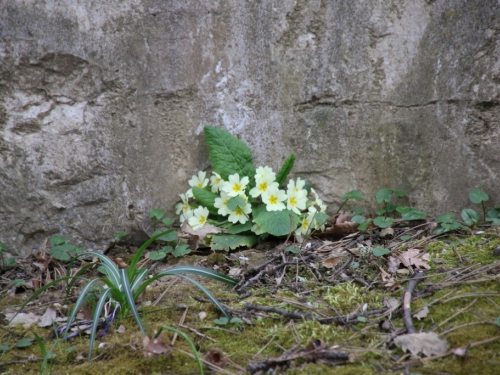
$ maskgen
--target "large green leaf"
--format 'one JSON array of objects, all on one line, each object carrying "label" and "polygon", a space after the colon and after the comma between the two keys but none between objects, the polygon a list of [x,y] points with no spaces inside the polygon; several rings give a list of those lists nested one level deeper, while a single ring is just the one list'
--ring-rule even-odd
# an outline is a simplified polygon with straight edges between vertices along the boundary
[{"label": "large green leaf", "polygon": [[215,199],[219,197],[220,196],[216,194],[211,191],[194,186],[192,189],[195,198],[200,204],[208,209],[211,214],[217,215],[218,213],[218,209],[214,207]]},{"label": "large green leaf", "polygon": [[249,231],[253,225],[251,221],[248,221],[244,224],[238,224],[232,225],[227,228],[228,229],[228,233],[233,234],[238,234],[247,231]]},{"label": "large green leaf", "polygon": [[500,225],[500,208],[496,208],[489,210],[486,217],[486,221],[493,222],[493,224],[498,225]]},{"label": "large green leaf", "polygon": [[209,157],[214,171],[221,175],[224,180],[228,180],[228,176],[232,174],[238,173],[240,177],[248,176],[251,181],[255,174],[255,170],[253,164],[253,156],[251,151],[244,142],[222,129],[210,126],[205,126],[205,135],[209,153]]},{"label": "large green leaf", "polygon": [[244,246],[251,247],[257,243],[258,236],[253,235],[231,234],[220,234],[212,236],[211,246],[212,250],[225,250],[236,249],[237,247]]},{"label": "large green leaf", "polygon": [[389,227],[393,224],[394,220],[393,219],[388,217],[378,216],[373,221],[374,224],[381,228],[385,228]]},{"label": "large green leaf", "polygon": [[253,209],[252,215],[255,223],[256,223],[264,230],[268,233],[275,236],[283,236],[287,235],[296,229],[299,224],[299,217],[294,212],[289,210],[275,211],[266,211],[266,205],[261,205]]},{"label": "large green leaf", "polygon": [[288,176],[293,167],[295,160],[296,156],[292,153],[285,161],[282,167],[278,173],[276,177],[276,182],[278,182],[279,186],[283,185],[283,184]]},{"label": "large green leaf", "polygon": [[242,208],[246,206],[247,202],[240,196],[235,196],[237,197],[233,197],[228,200],[227,205],[228,209],[232,211],[236,211],[237,207],[241,207]]}]

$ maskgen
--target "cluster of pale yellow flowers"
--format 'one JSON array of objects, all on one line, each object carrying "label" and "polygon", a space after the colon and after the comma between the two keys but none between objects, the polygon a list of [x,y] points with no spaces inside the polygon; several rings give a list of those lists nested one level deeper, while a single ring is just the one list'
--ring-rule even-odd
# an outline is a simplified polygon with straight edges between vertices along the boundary
[{"label": "cluster of pale yellow flowers", "polygon": [[[325,212],[326,207],[313,189],[310,190],[315,199],[308,201],[308,191],[304,189],[305,181],[298,178],[294,180],[289,180],[286,191],[279,189],[279,185],[276,181],[276,175],[269,166],[256,168],[255,185],[248,193],[253,198],[260,198],[265,205],[267,211],[280,211],[286,209],[291,210],[301,217],[300,227],[296,230],[296,235],[305,235],[313,229],[321,228],[315,220],[316,212]],[[202,171],[193,176],[188,182],[191,187],[196,186],[200,188],[210,187],[213,193],[219,194],[219,197],[215,198],[214,207],[218,209],[218,214],[227,218],[228,222],[244,224],[249,220],[252,207],[245,192],[250,181],[247,176],[240,177],[238,173],[227,176],[229,181],[224,181],[218,173],[212,172],[210,179],[206,178],[206,172]],[[188,200],[193,197],[192,187],[185,194],[180,194],[182,202],[176,205],[176,214],[180,216],[180,221],[188,220],[189,225],[195,230],[203,227],[208,218],[209,211],[206,207],[200,206],[192,208]],[[235,210],[231,210],[227,205],[229,200],[234,197],[241,197],[240,202],[247,203],[237,205]],[[261,234],[265,232],[254,222],[251,229],[254,233]]]}]

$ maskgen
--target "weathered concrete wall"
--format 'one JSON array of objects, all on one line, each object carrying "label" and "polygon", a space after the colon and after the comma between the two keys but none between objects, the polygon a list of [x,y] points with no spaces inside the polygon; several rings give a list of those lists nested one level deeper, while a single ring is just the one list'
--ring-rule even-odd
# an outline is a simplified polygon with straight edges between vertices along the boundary
[{"label": "weathered concrete wall", "polygon": [[3,0],[0,6],[0,238],[20,253],[40,248],[45,237],[58,232],[82,244],[98,248],[118,231],[146,228],[145,215],[152,207],[172,208],[178,194],[186,190],[189,176],[209,164],[202,134],[203,124],[220,125],[244,139],[255,152],[256,162],[277,168],[290,152],[298,153],[295,174],[309,179],[333,207],[341,194],[356,187],[370,197],[381,186],[408,190],[412,203],[434,214],[466,206],[470,188],[482,187],[499,203],[498,176],[500,169],[499,117],[500,113],[500,6],[497,1],[449,0],[343,0],[337,1],[303,0],[217,0],[114,0],[104,1],[80,0]]}]

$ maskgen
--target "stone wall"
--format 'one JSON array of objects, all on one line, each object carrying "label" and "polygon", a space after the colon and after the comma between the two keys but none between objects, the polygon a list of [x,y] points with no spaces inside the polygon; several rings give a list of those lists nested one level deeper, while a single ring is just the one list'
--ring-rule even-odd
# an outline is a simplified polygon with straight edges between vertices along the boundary
[{"label": "stone wall", "polygon": [[294,0],[127,0],[94,1],[90,0],[2,0],[0,10],[0,238],[19,254],[42,248],[45,238],[58,232],[85,246],[99,249],[121,229],[140,235],[150,230],[146,213],[152,208],[172,209],[179,193],[186,191],[188,177],[209,165],[202,130],[205,124],[220,126],[244,139],[254,151],[257,165],[266,164],[277,169],[291,152],[298,154],[294,175],[309,179],[333,209],[342,193],[355,188],[372,197],[377,188],[388,187],[408,190],[411,203],[433,214],[462,209],[467,203],[470,188],[481,187],[500,204],[498,181],[500,166],[499,114],[500,56],[500,6],[498,1],[448,0]]}]

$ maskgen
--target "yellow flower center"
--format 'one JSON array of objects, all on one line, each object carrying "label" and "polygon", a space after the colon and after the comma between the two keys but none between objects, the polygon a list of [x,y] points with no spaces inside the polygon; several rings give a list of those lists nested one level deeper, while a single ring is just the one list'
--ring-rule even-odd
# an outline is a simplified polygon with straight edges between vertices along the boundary
[{"label": "yellow flower center", "polygon": [[292,196],[289,201],[291,206],[293,207],[298,203],[295,196]]},{"label": "yellow flower center", "polygon": [[306,220],[305,219],[302,225],[302,228],[306,230],[307,230],[309,226],[309,222]]},{"label": "yellow flower center", "polygon": [[233,189],[235,192],[239,192],[240,191],[242,187],[241,188],[241,184],[237,183],[235,183],[233,187]]},{"label": "yellow flower center", "polygon": [[270,196],[269,200],[270,204],[274,204],[273,205],[278,203],[278,197],[277,197],[273,195],[271,196]]},{"label": "yellow flower center", "polygon": [[202,215],[199,219],[199,223],[201,224],[205,223],[206,219],[206,217]]},{"label": "yellow flower center", "polygon": [[235,209],[235,214],[238,215],[243,215],[243,212],[240,206],[237,206],[236,211]]},{"label": "yellow flower center", "polygon": [[200,188],[203,188],[203,182],[200,182],[196,185]]},{"label": "yellow flower center", "polygon": [[267,189],[267,182],[262,182],[264,183],[259,184],[259,190],[265,192]]}]

